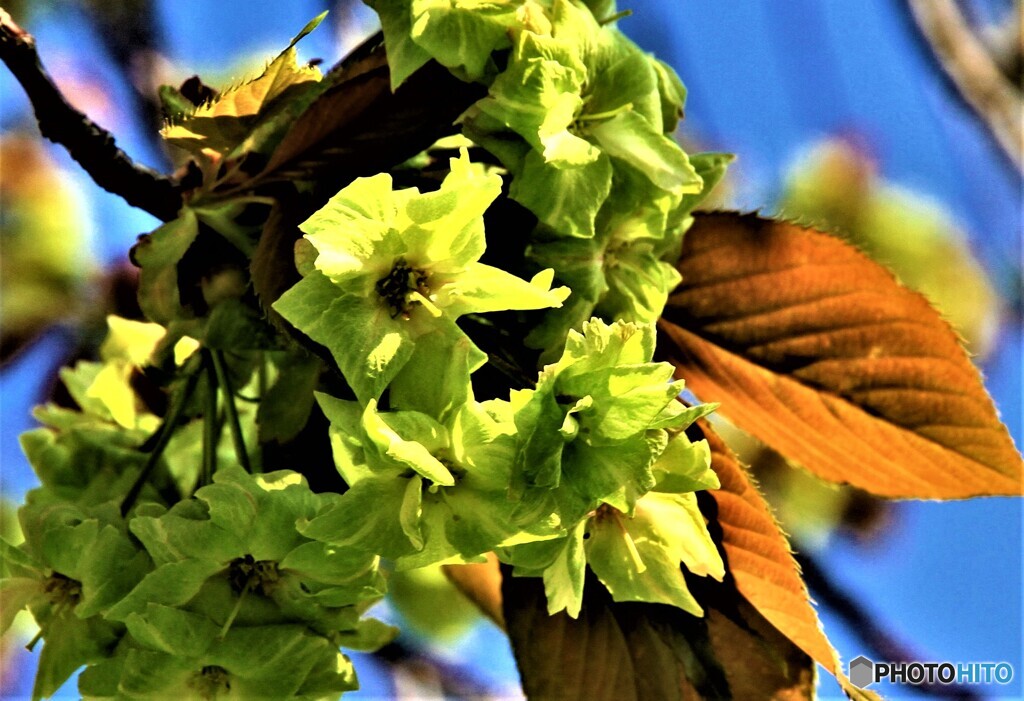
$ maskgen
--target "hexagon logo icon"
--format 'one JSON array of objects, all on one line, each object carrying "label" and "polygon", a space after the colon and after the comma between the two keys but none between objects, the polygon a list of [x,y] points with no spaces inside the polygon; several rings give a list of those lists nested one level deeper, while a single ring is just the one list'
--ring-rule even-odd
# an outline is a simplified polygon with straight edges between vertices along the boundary
[{"label": "hexagon logo icon", "polygon": [[873,674],[874,663],[869,659],[863,656],[858,656],[849,662],[848,675],[851,683],[859,688],[867,688],[874,680],[874,672]]}]

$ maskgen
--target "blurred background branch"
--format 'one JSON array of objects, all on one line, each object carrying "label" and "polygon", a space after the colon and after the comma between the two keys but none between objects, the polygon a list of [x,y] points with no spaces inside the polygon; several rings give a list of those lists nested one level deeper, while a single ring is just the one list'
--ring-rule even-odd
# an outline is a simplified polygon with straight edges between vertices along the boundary
[{"label": "blurred background branch", "polygon": [[[1024,103],[1020,89],[1019,76],[1015,79],[1002,71],[996,58],[976,35],[954,0],[908,0],[916,27],[935,58],[956,88],[961,98],[974,110],[1005,153],[1019,169],[1024,168],[1024,129],[1022,122]],[[1017,11],[1010,13],[1008,20],[1010,27],[1007,36],[1016,37],[1016,46],[1010,46],[1011,52],[1019,56],[1021,47],[1020,20],[1022,6],[1018,4]]]}]

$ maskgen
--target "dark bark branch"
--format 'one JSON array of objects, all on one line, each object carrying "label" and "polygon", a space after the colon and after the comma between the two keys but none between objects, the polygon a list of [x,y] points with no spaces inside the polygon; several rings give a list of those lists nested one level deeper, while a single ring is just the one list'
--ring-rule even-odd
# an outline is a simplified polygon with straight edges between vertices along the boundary
[{"label": "dark bark branch", "polygon": [[64,147],[100,187],[123,198],[131,205],[144,210],[164,221],[173,220],[181,206],[181,193],[174,181],[147,168],[135,164],[116,144],[113,136],[68,103],[40,62],[33,37],[16,24],[5,10],[0,7],[0,57],[24,89],[33,107],[41,134],[51,141]]}]

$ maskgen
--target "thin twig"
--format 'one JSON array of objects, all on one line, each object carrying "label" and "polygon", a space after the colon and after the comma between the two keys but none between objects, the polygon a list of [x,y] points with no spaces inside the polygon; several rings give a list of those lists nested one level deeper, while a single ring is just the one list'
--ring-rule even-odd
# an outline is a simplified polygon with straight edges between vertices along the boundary
[{"label": "thin twig", "polygon": [[1001,72],[997,64],[974,33],[953,0],[909,0],[909,7],[916,26],[928,47],[963,99],[983,122],[1002,149],[1019,170],[1024,168],[1024,130],[1021,119],[1024,114],[1024,101],[1021,94]]},{"label": "thin twig", "polygon": [[223,358],[223,353],[219,350],[211,349],[210,354],[218,384],[224,395],[225,401],[225,408],[236,455],[241,465],[251,475],[253,471],[248,455],[235,402],[235,394],[228,375]]},{"label": "thin twig", "polygon": [[0,7],[0,57],[21,85],[32,105],[41,134],[51,141],[64,147],[100,187],[123,198],[131,205],[144,210],[164,221],[174,219],[182,203],[180,189],[173,180],[135,163],[117,146],[112,135],[69,104],[40,62],[33,37],[14,22],[8,13]]}]

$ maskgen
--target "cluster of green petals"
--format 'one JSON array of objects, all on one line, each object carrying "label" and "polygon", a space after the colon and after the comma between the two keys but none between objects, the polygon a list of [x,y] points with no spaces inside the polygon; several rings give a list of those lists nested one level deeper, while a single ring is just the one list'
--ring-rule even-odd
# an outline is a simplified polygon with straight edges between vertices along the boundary
[{"label": "cluster of green petals", "polygon": [[98,699],[122,693],[130,698],[212,697],[318,698],[356,688],[354,671],[337,648],[373,649],[390,640],[396,631],[374,620],[360,618],[364,611],[384,594],[384,584],[376,558],[309,539],[297,532],[295,523],[314,514],[336,495],[314,495],[299,474],[287,471],[251,476],[235,466],[218,470],[213,483],[198,490],[194,497],[167,509],[151,503],[140,506],[130,524],[131,532],[143,545],[154,566],[131,591],[106,612],[106,618],[122,622],[129,632],[110,659],[82,676],[83,692]]},{"label": "cluster of green petals", "polygon": [[353,549],[376,553],[394,562],[396,569],[407,569],[435,564],[472,562],[496,547],[556,537],[562,533],[556,515],[550,514],[524,526],[513,519],[516,504],[508,498],[508,485],[516,454],[515,425],[499,416],[503,411],[498,402],[478,403],[470,399],[443,422],[415,410],[379,411],[374,401],[361,410],[357,404],[319,395],[320,406],[331,421],[331,434],[336,464],[350,488],[338,501],[300,529],[307,535]]},{"label": "cluster of green petals", "polygon": [[383,557],[400,570],[432,565],[474,562],[492,549],[520,575],[544,577],[551,612],[580,613],[586,567],[590,566],[617,600],[668,603],[700,616],[702,609],[689,593],[680,565],[695,574],[723,578],[724,566],[697,506],[695,491],[718,488],[706,441],[691,442],[682,429],[714,408],[711,404],[690,408],[676,400],[683,387],[668,364],[651,362],[655,337],[652,325],[591,320],[582,333],[571,332],[561,359],[541,372],[535,389],[512,392],[509,400],[474,401],[467,372],[446,387],[461,387],[454,402],[408,395],[389,410],[382,410],[375,399],[364,405],[318,393],[317,400],[331,424],[330,434],[336,465],[350,489],[298,528],[304,535],[351,550]]},{"label": "cluster of green petals", "polygon": [[[79,408],[75,410],[52,404],[36,407],[34,417],[42,426],[20,435],[20,445],[48,494],[74,503],[95,504],[122,497],[147,457],[137,449],[155,430],[160,421],[142,402],[132,386],[132,376],[156,354],[167,352],[173,365],[185,362],[197,346],[191,338],[167,339],[165,328],[158,325],[109,316],[108,333],[101,347],[99,361],[80,360],[73,368],[61,368],[60,377],[69,394]],[[181,450],[183,435],[173,442],[167,453],[173,455]],[[159,499],[154,489],[147,487],[146,498]]]},{"label": "cluster of green petals", "polygon": [[18,611],[28,608],[41,628],[42,648],[34,697],[51,696],[78,667],[88,665],[78,682],[85,698],[326,698],[357,687],[354,669],[338,647],[372,651],[394,637],[395,629],[361,615],[384,594],[384,584],[376,557],[307,538],[296,531],[296,522],[313,516],[337,495],[312,494],[300,475],[287,471],[252,476],[237,468],[224,468],[193,497],[168,508],[151,501],[140,505],[130,519],[121,518],[117,500],[86,508],[61,500],[45,487],[35,491],[19,514],[26,541],[18,547],[3,542],[2,630],[8,629]]},{"label": "cluster of green petals", "polygon": [[548,359],[558,356],[570,328],[578,329],[592,316],[646,323],[656,320],[679,276],[673,265],[692,210],[719,180],[730,157],[722,153],[688,156],[671,136],[681,117],[687,91],[670,67],[642,51],[618,29],[614,2],[582,2],[578,0],[497,0],[452,2],[433,0],[376,0],[369,3],[380,14],[395,88],[432,58],[463,79],[487,84],[489,94],[470,107],[460,119],[464,135],[498,159],[512,176],[508,196],[530,210],[540,222],[527,241],[527,256],[540,268],[550,268],[573,292],[566,304],[550,313],[526,340],[530,346],[544,350]]},{"label": "cluster of green petals", "polygon": [[568,533],[564,539],[515,546],[498,555],[515,566],[516,574],[544,577],[550,613],[565,609],[575,617],[581,608],[586,564],[592,568],[616,600],[668,603],[700,616],[702,609],[689,592],[679,566],[721,580],[725,569],[699,510],[694,491],[718,488],[706,440],[692,443],[681,430],[715,408],[712,404],[688,408],[676,400],[683,382],[670,382],[672,366],[650,361],[654,348],[653,327],[620,322],[611,325],[595,320],[585,324],[583,333],[571,332],[562,358],[542,372],[536,389],[513,393],[511,404],[519,442],[511,487],[520,520],[527,521],[549,511],[556,514]]},{"label": "cluster of green petals", "polygon": [[78,409],[44,406],[35,413],[44,425],[22,436],[22,445],[43,485],[30,492],[18,515],[25,541],[17,546],[0,540],[0,632],[6,632],[19,612],[27,609],[41,630],[32,647],[42,642],[33,697],[50,697],[84,664],[78,687],[85,698],[328,698],[357,687],[353,666],[338,648],[374,649],[390,640],[397,631],[362,615],[384,595],[385,586],[377,557],[307,538],[296,527],[339,498],[337,494],[314,494],[300,475],[290,470],[253,476],[222,458],[212,483],[177,501],[169,496],[196,481],[200,422],[187,422],[166,445],[156,478],[146,482],[132,510],[122,506],[149,457],[143,447],[159,423],[131,387],[132,375],[158,355],[169,354],[171,364],[187,363],[196,342],[167,336],[163,327],[111,317],[109,334],[101,349],[101,362],[83,361],[61,375]]},{"label": "cluster of green petals", "polygon": [[97,663],[105,659],[124,634],[124,626],[101,615],[130,591],[150,567],[149,559],[129,537],[113,504],[84,508],[60,499],[44,488],[30,493],[27,503],[19,511],[20,524],[26,539],[18,548],[0,539],[1,570],[0,575],[0,632],[6,632],[20,611],[27,609],[38,623],[44,644],[40,654],[33,698],[50,697],[81,665]]},{"label": "cluster of green petals", "polygon": [[491,83],[488,96],[474,105],[462,118],[466,135],[495,153],[516,177],[510,195],[536,214],[540,221],[563,236],[590,238],[596,234],[595,220],[602,203],[611,195],[614,174],[624,165],[641,170],[649,188],[676,196],[701,192],[703,183],[680,147],[665,134],[673,130],[681,108],[682,86],[664,81],[669,72],[611,25],[602,26],[586,6],[567,0],[555,0],[550,8],[538,9],[519,30],[505,70]]}]

